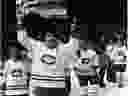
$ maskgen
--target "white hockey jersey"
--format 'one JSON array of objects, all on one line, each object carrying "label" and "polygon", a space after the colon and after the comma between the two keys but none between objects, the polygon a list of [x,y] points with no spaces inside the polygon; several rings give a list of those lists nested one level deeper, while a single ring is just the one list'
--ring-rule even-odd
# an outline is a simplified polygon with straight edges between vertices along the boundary
[{"label": "white hockey jersey", "polygon": [[[36,40],[35,40],[32,38],[27,37],[26,41],[21,41],[21,42],[26,48],[31,49],[30,53],[33,61],[32,64],[32,79],[31,86],[49,87],[51,87],[65,88],[65,75],[64,68],[66,63],[65,62],[63,56],[65,56],[73,54],[73,48],[75,49],[76,44],[73,42],[77,42],[75,40],[71,38],[71,41],[67,44],[66,45],[60,44],[57,48],[53,49],[49,49],[45,46],[43,42]],[[68,63],[69,65],[69,62]]]},{"label": "white hockey jersey", "polygon": [[[111,46],[110,49],[112,50],[109,51],[109,55],[113,61],[114,64],[126,64],[125,68],[125,72],[121,72],[121,81],[124,86],[127,86],[128,84],[128,48],[125,46],[120,47],[114,46]],[[117,75],[117,78],[120,78],[120,75]],[[113,47],[113,49],[111,48]]]},{"label": "white hockey jersey", "polygon": [[121,64],[127,61],[128,51],[126,47],[124,46],[119,47],[116,45],[110,45],[112,46],[108,46],[107,50],[107,54],[110,56],[111,60],[113,60],[115,64]]},{"label": "white hockey jersey", "polygon": [[22,95],[28,93],[27,79],[27,75],[25,71],[25,67],[21,61],[19,61],[15,62],[14,60],[10,59],[9,60],[5,62],[5,67],[4,72],[6,76],[5,81],[6,85],[6,89],[5,94],[8,95]]}]

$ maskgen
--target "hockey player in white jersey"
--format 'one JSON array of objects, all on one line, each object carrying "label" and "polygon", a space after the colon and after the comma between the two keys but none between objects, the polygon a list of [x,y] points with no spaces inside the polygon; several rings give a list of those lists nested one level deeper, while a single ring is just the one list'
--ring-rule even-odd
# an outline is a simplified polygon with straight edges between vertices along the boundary
[{"label": "hockey player in white jersey", "polygon": [[[93,87],[98,84],[96,73],[95,69],[93,69],[93,66],[97,66],[98,61],[94,59],[96,59],[95,56],[96,58],[96,53],[92,48],[91,46],[90,48],[90,44],[86,44],[85,42],[86,41],[82,40],[83,42],[81,47],[79,51],[78,49],[78,54],[79,60],[74,67],[75,72],[80,84],[80,96],[84,96],[88,95],[88,90],[89,86],[92,86]],[[90,84],[88,83],[90,80]],[[84,48],[83,46],[84,43]]]},{"label": "hockey player in white jersey", "polygon": [[19,55],[21,55],[18,49],[19,48],[15,48],[17,47],[13,45],[13,47],[12,45],[10,49],[9,47],[8,54],[8,58],[5,62],[4,72],[5,76],[5,86],[6,84],[5,89],[6,89],[5,91],[5,95],[8,96],[28,96],[28,92],[27,79],[27,73],[26,75],[27,71],[24,69],[26,69],[24,63],[22,61],[22,57]]},{"label": "hockey player in white jersey", "polygon": [[119,40],[118,43],[114,44],[110,46],[108,46],[107,54],[108,54],[113,62],[112,66],[114,66],[112,68],[113,72],[116,72],[116,83],[120,85],[121,87],[123,85],[123,81],[124,83],[125,81],[128,77],[126,75],[127,71],[126,73],[127,69],[127,55],[128,51],[125,45],[120,45],[121,43]]},{"label": "hockey player in white jersey", "polygon": [[127,60],[127,50],[125,42],[126,38],[126,33],[124,32],[115,32],[115,40],[111,40],[111,42],[110,46],[107,47],[107,52],[106,52],[112,61],[113,63],[111,67],[113,73],[114,71],[115,73],[117,75],[112,77],[116,77],[115,80],[116,82],[115,83],[119,84],[119,88],[120,87],[124,84],[121,84],[125,81],[122,79],[127,78],[127,76],[123,76],[125,73],[126,75]]},{"label": "hockey player in white jersey", "polygon": [[[67,53],[70,54],[70,53],[73,54],[73,47],[75,51],[76,46],[77,48],[77,43],[76,45],[73,43],[78,41],[76,40],[71,37],[69,43],[64,44],[64,42],[62,42],[62,38],[65,39],[64,37],[60,37],[64,35],[69,33],[65,33],[63,34],[58,32],[56,33],[49,32],[41,33],[38,38],[41,38],[37,40],[36,39],[31,37],[26,34],[28,32],[25,32],[21,31],[23,32],[18,32],[19,38],[18,38],[21,43],[29,50],[32,57],[33,62],[32,63],[32,70],[31,74],[32,74],[31,82],[31,86],[29,86],[33,89],[33,93],[32,94],[30,93],[31,96],[42,96],[42,94],[45,96],[54,96],[52,95],[58,96],[62,96],[66,95],[65,86],[65,73],[64,71],[65,65],[62,54],[63,55]],[[66,66],[68,66],[67,64]],[[44,35],[41,35],[42,34]],[[22,36],[24,37],[21,37]]]}]

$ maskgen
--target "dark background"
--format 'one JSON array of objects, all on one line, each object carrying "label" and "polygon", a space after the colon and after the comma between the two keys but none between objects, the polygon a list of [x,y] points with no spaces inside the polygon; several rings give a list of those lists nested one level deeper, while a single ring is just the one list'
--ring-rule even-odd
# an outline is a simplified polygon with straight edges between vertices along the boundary
[{"label": "dark background", "polygon": [[6,58],[7,53],[7,49],[9,46],[10,41],[11,42],[15,42],[16,40],[16,32],[15,28],[16,20],[16,14],[15,16],[16,13],[15,8],[16,4],[15,0],[3,0],[1,1],[2,3],[2,59],[5,60]]},{"label": "dark background", "polygon": [[[72,0],[72,5],[71,10],[72,8],[72,14],[76,16],[78,17],[76,18],[80,18],[80,22],[81,30],[80,32],[82,40],[83,39],[89,39],[94,40],[99,38],[99,32],[103,32],[105,34],[105,38],[108,39],[112,39],[113,37],[113,32],[120,32],[121,26],[121,17],[122,15],[120,7],[120,0],[81,0],[82,1],[76,0]],[[124,0],[121,0],[122,1]]]}]

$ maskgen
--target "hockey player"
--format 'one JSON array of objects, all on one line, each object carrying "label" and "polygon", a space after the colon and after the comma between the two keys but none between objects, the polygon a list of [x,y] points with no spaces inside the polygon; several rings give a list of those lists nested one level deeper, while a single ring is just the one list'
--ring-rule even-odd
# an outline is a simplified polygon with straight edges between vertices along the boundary
[{"label": "hockey player", "polygon": [[8,96],[28,96],[28,90],[27,81],[27,77],[26,73],[25,66],[22,60],[23,60],[19,50],[17,50],[19,49],[15,47],[17,46],[11,46],[8,51],[9,55],[8,53],[8,58],[6,62],[5,60],[5,66],[4,71],[6,79],[5,82],[6,82],[5,86],[6,84],[6,88],[5,95]]},{"label": "hockey player", "polygon": [[[72,55],[73,53],[73,49],[74,51],[77,46],[77,42],[76,45],[73,43],[78,41],[76,40],[71,37],[69,43],[65,44],[62,42],[62,38],[63,34],[58,32],[56,33],[49,32],[45,32],[45,35],[43,32],[39,35],[38,35],[40,39],[36,40],[36,39],[31,37],[26,34],[26,32],[18,32],[19,38],[18,38],[21,43],[30,51],[30,54],[32,54],[33,63],[32,64],[32,71],[31,88],[34,88],[34,93],[32,93],[36,95],[37,96],[41,96],[42,94],[45,96],[50,96],[54,95],[59,96],[64,96],[66,91],[65,90],[65,74],[64,70],[65,64],[63,61],[63,56],[71,53]],[[41,35],[42,34],[44,35]],[[24,37],[21,37],[22,36]]]},{"label": "hockey player", "polygon": [[107,47],[108,51],[107,49],[107,55],[110,56],[111,60],[112,60],[113,64],[112,64],[110,69],[112,74],[115,74],[115,76],[111,76],[114,78],[112,79],[115,79],[113,83],[117,85],[120,84],[118,85],[123,85],[121,84],[122,82],[122,78],[123,74],[126,70],[127,55],[127,49],[125,45],[122,45],[122,42],[119,40],[117,40],[117,42],[112,44],[111,46]]},{"label": "hockey player", "polygon": [[[76,73],[80,83],[80,96],[84,96],[88,94],[88,89],[89,85],[88,81],[90,81],[90,85],[97,85],[97,83],[98,83],[96,79],[97,79],[96,72],[96,71],[93,67],[97,65],[97,62],[94,61],[97,61],[95,57],[96,56],[96,52],[94,51],[90,45],[84,42],[83,44],[82,42],[82,46],[78,52],[79,62],[78,61],[75,67],[74,66],[75,72]],[[84,43],[84,48],[83,46]]]}]

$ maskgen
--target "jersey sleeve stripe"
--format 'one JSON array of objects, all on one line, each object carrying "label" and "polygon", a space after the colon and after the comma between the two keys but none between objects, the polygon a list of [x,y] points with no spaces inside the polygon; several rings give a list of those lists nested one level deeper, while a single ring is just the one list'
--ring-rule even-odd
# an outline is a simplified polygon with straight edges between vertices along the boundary
[{"label": "jersey sleeve stripe", "polygon": [[64,79],[50,79],[52,78],[45,79],[33,78],[32,79],[36,80],[49,81],[58,81],[56,82],[60,81],[64,81]]},{"label": "jersey sleeve stripe", "polygon": [[32,74],[32,77],[36,77],[47,78],[65,78],[65,76],[63,75],[42,75]]}]

